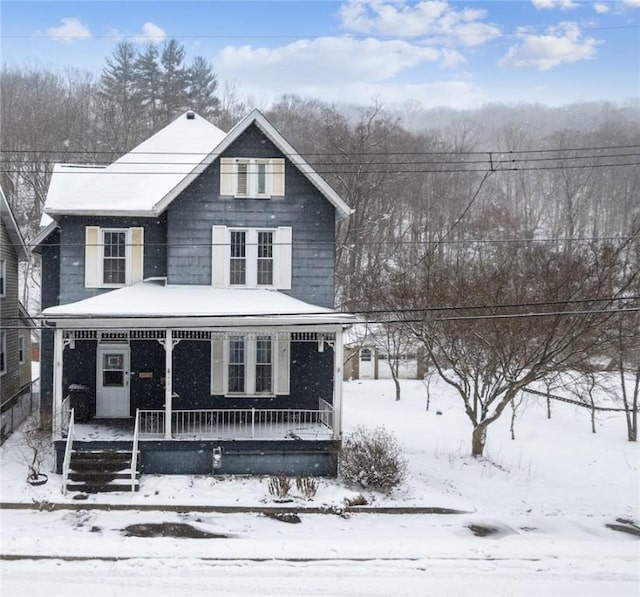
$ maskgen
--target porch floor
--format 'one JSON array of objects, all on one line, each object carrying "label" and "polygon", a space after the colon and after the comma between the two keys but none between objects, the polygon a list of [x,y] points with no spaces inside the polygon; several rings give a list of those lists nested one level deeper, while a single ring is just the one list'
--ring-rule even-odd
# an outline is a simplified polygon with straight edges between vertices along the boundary
[{"label": "porch floor", "polygon": [[[179,433],[174,431],[172,439],[197,441],[214,439],[227,440],[250,440],[254,439],[267,440],[297,439],[304,440],[330,440],[333,436],[332,430],[322,424],[314,423],[292,425],[283,423],[255,424],[252,436],[250,428],[231,425],[225,425],[217,426],[216,433],[195,429],[182,428]],[[76,423],[74,430],[74,441],[133,441],[135,419],[100,419],[90,421],[86,423]],[[141,433],[139,437],[140,441],[151,440],[155,441],[164,439],[164,435],[160,433]]]}]

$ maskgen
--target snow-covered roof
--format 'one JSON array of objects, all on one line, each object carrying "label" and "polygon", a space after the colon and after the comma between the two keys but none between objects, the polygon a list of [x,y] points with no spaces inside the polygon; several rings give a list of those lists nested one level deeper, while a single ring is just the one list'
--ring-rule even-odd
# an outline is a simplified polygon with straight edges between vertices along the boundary
[{"label": "snow-covered roof", "polygon": [[202,171],[197,167],[225,137],[225,133],[195,113],[185,113],[135,148],[108,166],[91,166],[75,164],[60,164],[55,167],[45,205],[46,213],[53,216],[60,214],[127,215],[155,215],[154,206],[167,196],[194,170]]},{"label": "snow-covered roof", "polygon": [[222,327],[232,325],[300,325],[347,324],[353,322],[353,316],[303,302],[275,290],[234,288],[222,289],[209,286],[167,285],[159,280],[150,280],[108,292],[78,302],[47,308],[41,314],[46,320],[72,326],[99,326],[100,320],[109,321],[109,325],[118,326],[117,320],[121,321],[123,325],[135,320],[135,327],[153,327],[159,325],[159,320],[169,320],[175,325]]},{"label": "snow-covered roof", "polygon": [[124,215],[157,216],[234,141],[253,123],[277,146],[315,187],[334,205],[339,219],[346,217],[353,211],[340,197],[291,146],[258,110],[254,110],[227,134],[193,112],[183,114],[166,127],[108,166],[100,167],[74,164],[58,165],[54,169],[44,211],[51,216],[62,215]]},{"label": "snow-covered roof", "polygon": [[14,246],[20,260],[29,260],[30,256],[17,223],[14,217],[8,202],[1,187],[0,188],[0,220],[4,223],[10,239]]}]

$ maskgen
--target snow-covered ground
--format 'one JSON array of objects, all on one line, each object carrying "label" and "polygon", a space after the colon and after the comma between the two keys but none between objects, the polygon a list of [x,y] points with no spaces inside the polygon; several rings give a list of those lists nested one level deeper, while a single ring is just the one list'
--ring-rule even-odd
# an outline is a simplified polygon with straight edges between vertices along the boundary
[{"label": "snow-covered ground", "polygon": [[[548,421],[543,400],[528,396],[515,423],[516,440],[510,439],[509,412],[489,430],[486,460],[469,458],[471,428],[454,393],[440,384],[433,385],[430,411],[426,411],[426,392],[422,382],[404,379],[402,401],[396,402],[392,381],[352,381],[345,385],[345,427],[386,425],[404,445],[410,466],[409,480],[389,497],[348,487],[335,480],[322,480],[316,498],[309,503],[294,494],[294,505],[342,505],[345,499],[362,491],[372,505],[452,507],[468,513],[458,515],[405,515],[353,514],[347,518],[323,514],[301,514],[302,524],[288,524],[259,515],[189,512],[189,505],[274,505],[264,478],[237,478],[144,476],[140,493],[89,497],[89,503],[185,505],[185,513],[154,511],[62,511],[1,510],[2,555],[17,559],[1,562],[3,594],[21,596],[45,590],[67,595],[174,595],[178,594],[269,595],[640,595],[640,542],[637,537],[606,528],[618,518],[640,520],[640,450],[627,440],[622,413],[598,414],[596,435],[591,433],[588,410],[557,402]],[[50,475],[49,484],[35,489],[24,484],[25,466],[19,456],[17,435],[2,446],[2,502],[72,502],[61,494],[59,476]],[[122,529],[131,523],[186,522],[201,530],[224,534],[228,538],[210,539],[124,537]],[[473,536],[469,525],[493,526],[498,532],[485,538]]]}]

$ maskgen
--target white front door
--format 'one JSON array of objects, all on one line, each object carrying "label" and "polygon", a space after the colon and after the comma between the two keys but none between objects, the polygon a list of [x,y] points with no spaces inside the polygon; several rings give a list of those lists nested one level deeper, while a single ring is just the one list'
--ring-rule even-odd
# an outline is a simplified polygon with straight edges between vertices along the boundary
[{"label": "white front door", "polygon": [[130,416],[129,364],[130,358],[130,352],[129,347],[115,347],[99,346],[97,350],[97,370],[96,417],[109,418],[124,418]]}]

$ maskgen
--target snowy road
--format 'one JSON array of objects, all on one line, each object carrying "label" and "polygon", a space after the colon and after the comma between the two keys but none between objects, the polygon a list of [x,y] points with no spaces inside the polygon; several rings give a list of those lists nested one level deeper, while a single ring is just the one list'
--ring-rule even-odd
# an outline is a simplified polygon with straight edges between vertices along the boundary
[{"label": "snowy road", "polygon": [[[269,596],[303,595],[388,597],[405,595],[464,596],[501,595],[536,596],[638,596],[640,587],[638,539],[608,530],[602,520],[514,517],[506,521],[490,521],[474,515],[384,515],[356,514],[347,519],[329,515],[303,515],[301,524],[288,524],[253,514],[200,514],[128,511],[63,511],[47,512],[1,510],[2,534],[1,588],[3,596],[24,597],[42,594],[101,597],[130,595],[159,597],[180,595]],[[203,531],[227,535],[222,539],[152,538],[126,537],[122,530],[130,524],[180,522]],[[495,537],[476,537],[467,529],[470,524],[490,524],[500,529]]]},{"label": "snowy road", "polygon": [[522,597],[565,596],[637,596],[638,580],[631,570],[625,574],[586,570],[578,559],[529,562],[522,561],[446,560],[343,562],[251,562],[239,560],[231,563],[206,562],[196,559],[159,559],[151,558],[115,562],[93,561],[63,563],[59,560],[3,562],[2,595],[17,597],[50,594],[53,587],[56,595],[104,597],[134,595],[138,597],[173,597],[181,595],[267,596],[338,596],[361,597],[420,596],[517,595]]}]

